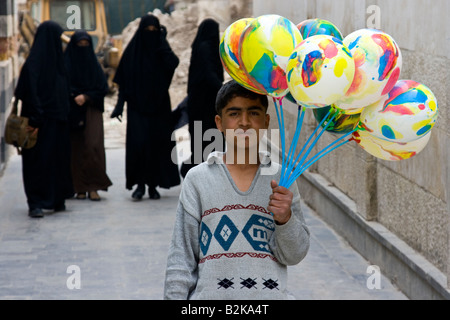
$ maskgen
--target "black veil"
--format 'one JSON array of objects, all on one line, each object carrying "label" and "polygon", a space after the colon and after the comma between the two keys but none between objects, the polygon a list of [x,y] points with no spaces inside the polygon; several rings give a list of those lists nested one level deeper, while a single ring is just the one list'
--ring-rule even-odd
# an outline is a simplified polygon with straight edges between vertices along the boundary
[{"label": "black veil", "polygon": [[22,110],[22,115],[30,117],[30,125],[38,127],[42,124],[42,117],[44,112],[49,118],[62,119],[66,119],[69,108],[68,90],[63,56],[61,36],[63,30],[56,22],[50,21],[45,21],[39,25],[28,57],[21,70],[18,82],[15,91],[15,96],[24,102],[24,106]]},{"label": "black veil", "polygon": [[[171,49],[165,38],[164,30],[161,26],[158,18],[152,15],[147,15],[142,17],[138,28],[123,54],[114,78],[114,82],[117,83],[125,101],[129,101],[142,112],[149,113],[155,112],[154,108],[158,106],[165,97],[179,60],[174,61]],[[145,29],[149,26],[154,26],[157,31],[149,31]]]},{"label": "black veil", "polygon": [[[94,105],[102,111],[104,111],[103,99],[107,92],[108,88],[106,77],[100,64],[99,63],[94,51],[91,37],[85,30],[78,30],[73,34],[64,54],[65,65],[68,73],[69,84],[71,94],[74,95],[85,94],[94,101]],[[82,40],[86,40],[89,42],[89,46],[83,47],[77,45],[77,43]]]}]

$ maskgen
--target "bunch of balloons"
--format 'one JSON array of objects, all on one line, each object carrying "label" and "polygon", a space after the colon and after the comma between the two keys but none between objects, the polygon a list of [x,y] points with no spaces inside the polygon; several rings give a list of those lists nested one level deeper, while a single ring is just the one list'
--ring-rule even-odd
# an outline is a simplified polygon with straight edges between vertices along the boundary
[{"label": "bunch of balloons", "polygon": [[[296,25],[280,15],[264,15],[259,17],[240,19],[229,26],[222,37],[219,50],[223,66],[232,78],[248,89],[273,98],[279,123],[283,158],[281,185],[288,187],[312,164],[330,152],[350,141],[356,141],[364,150],[381,159],[394,161],[411,158],[422,150],[430,140],[430,132],[437,120],[438,110],[436,98],[430,89],[423,84],[410,80],[399,80],[402,67],[402,57],[400,49],[392,37],[380,30],[368,29],[357,30],[344,38],[338,28],[329,21],[318,19],[306,20]],[[283,110],[283,97],[299,105],[297,125],[288,154],[285,154],[285,134]],[[312,110],[318,125],[294,160],[295,153],[306,108]],[[319,138],[325,131],[343,135],[334,142],[309,159],[309,154]],[[317,133],[317,137],[308,148],[310,142]]]}]

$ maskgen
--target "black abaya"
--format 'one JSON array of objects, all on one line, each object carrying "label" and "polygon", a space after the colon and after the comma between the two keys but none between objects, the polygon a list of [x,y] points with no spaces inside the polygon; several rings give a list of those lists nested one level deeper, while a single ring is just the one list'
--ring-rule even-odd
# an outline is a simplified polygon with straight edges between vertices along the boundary
[{"label": "black abaya", "polygon": [[[219,49],[220,38],[219,31],[219,24],[212,19],[205,19],[198,28],[197,35],[193,42],[188,79],[188,98],[187,105],[189,120],[189,129],[191,140],[191,165],[183,163],[182,174],[184,176],[190,168],[206,160],[203,156],[204,149],[213,142],[208,141],[204,141],[203,136],[206,131],[210,129],[216,129],[215,120],[215,102],[217,93],[221,87],[224,80],[222,64],[220,60]],[[198,130],[201,136],[195,134],[194,123],[201,120],[202,126],[202,131]],[[221,149],[216,148],[216,151],[223,151],[223,144]],[[194,148],[200,144],[201,148]],[[220,144],[214,143],[218,146]]]},{"label": "black abaya", "polygon": [[[126,101],[127,105],[126,169],[126,188],[130,189],[137,184],[146,184],[151,188],[157,187],[168,188],[180,184],[180,179],[176,162],[171,156],[176,145],[172,138],[172,130],[171,107],[169,89],[174,72],[179,62],[178,57],[174,54],[166,40],[158,19],[153,14],[142,17],[138,29],[123,54],[114,80],[119,86],[119,106]],[[147,26],[154,26],[157,31],[148,31]]]},{"label": "black abaya", "polygon": [[37,144],[31,149],[23,150],[22,154],[23,174],[24,187],[30,211],[34,209],[51,209],[60,210],[64,208],[65,199],[73,196],[73,192],[70,168],[70,145],[69,130],[67,118],[69,110],[69,93],[63,59],[62,44],[60,37],[63,31],[59,25],[51,21],[47,21],[39,24],[29,56],[23,66],[19,78],[15,93],[16,98],[22,100],[22,115],[30,118],[29,123],[32,128],[39,128]]},{"label": "black abaya", "polygon": [[[71,132],[72,158],[71,164],[74,189],[75,193],[82,193],[100,190],[107,191],[112,184],[106,172],[106,158],[104,144],[104,130],[102,114],[104,110],[104,98],[108,90],[108,87],[105,75],[98,61],[93,48],[91,36],[85,30],[79,30],[73,34],[64,54],[65,62],[70,81],[71,108],[84,111],[85,115],[85,127]],[[73,100],[79,95],[85,95],[86,101],[81,107]],[[87,40],[88,46],[79,46],[80,40]]]}]

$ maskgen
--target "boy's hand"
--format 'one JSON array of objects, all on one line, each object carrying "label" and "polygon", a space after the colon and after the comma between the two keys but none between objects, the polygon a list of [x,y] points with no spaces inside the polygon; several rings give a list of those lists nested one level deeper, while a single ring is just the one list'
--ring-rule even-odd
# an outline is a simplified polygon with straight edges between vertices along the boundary
[{"label": "boy's hand", "polygon": [[276,181],[272,179],[271,185],[273,192],[270,198],[269,204],[267,209],[273,214],[274,219],[277,224],[282,225],[288,222],[291,216],[291,206],[293,197],[293,193],[286,188],[278,185]]}]

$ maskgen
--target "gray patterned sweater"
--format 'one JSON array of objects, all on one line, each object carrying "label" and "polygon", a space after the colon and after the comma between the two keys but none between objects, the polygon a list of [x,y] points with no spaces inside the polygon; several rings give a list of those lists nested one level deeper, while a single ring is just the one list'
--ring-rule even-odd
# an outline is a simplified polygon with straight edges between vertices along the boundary
[{"label": "gray patterned sweater", "polygon": [[184,180],[180,196],[173,236],[168,255],[164,293],[164,299],[206,299],[210,300],[229,299],[262,299],[267,300],[292,298],[287,291],[287,266],[298,264],[307,254],[309,247],[309,232],[300,209],[300,196],[295,182],[290,188],[294,195],[290,220],[285,225],[277,225],[266,208],[272,191],[270,184],[271,180],[279,181],[281,169],[274,175],[263,174],[264,168],[271,164],[261,165],[249,189],[245,192],[240,191],[235,184],[226,166],[222,161],[223,153],[211,153],[207,161],[191,169]]}]

